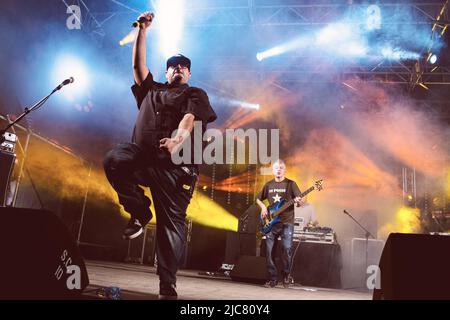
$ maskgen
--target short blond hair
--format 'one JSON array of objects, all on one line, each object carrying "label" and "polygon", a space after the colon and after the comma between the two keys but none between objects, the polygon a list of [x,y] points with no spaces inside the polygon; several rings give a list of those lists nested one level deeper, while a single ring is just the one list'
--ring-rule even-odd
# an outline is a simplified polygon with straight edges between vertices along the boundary
[{"label": "short blond hair", "polygon": [[272,169],[274,165],[278,163],[283,165],[286,166],[286,163],[281,159],[277,159],[276,161],[272,163]]}]

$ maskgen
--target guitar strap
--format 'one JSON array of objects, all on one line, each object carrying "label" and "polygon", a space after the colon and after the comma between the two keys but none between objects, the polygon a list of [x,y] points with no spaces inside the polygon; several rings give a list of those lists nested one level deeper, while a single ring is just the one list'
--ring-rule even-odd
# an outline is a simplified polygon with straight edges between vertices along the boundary
[{"label": "guitar strap", "polygon": [[286,193],[286,201],[291,200],[293,198],[291,194],[292,185],[293,181],[292,180],[288,180],[288,183]]}]

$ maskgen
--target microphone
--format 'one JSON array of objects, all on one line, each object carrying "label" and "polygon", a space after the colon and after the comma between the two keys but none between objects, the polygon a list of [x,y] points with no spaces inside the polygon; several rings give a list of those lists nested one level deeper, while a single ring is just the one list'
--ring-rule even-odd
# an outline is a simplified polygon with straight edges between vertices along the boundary
[{"label": "microphone", "polygon": [[348,215],[349,214],[344,208],[343,212]]},{"label": "microphone", "polygon": [[74,78],[73,77],[69,77],[71,78],[65,80],[59,85],[54,89],[54,91],[58,91],[59,90],[64,86],[66,85],[74,82]]},{"label": "microphone", "polygon": [[132,27],[137,28],[135,27],[141,26],[139,25],[145,22],[149,22],[152,21],[154,17],[154,13],[150,13],[151,17],[151,19],[150,20],[145,17],[142,17],[137,20],[134,23],[133,21]]}]

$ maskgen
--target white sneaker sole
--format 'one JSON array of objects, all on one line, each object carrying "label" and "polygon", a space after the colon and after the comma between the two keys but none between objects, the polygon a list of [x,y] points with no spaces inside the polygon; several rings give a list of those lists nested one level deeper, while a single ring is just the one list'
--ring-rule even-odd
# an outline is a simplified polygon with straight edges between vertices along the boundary
[{"label": "white sneaker sole", "polygon": [[137,232],[129,236],[122,235],[124,236],[122,237],[126,240],[131,240],[137,237],[143,233],[143,228],[141,227]]}]

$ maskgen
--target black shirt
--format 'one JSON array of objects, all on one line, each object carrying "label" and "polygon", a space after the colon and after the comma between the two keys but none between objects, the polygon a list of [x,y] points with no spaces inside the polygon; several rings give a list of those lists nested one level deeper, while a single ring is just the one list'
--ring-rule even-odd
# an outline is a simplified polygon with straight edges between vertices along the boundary
[{"label": "black shirt", "polygon": [[[257,196],[258,199],[262,201],[268,198],[270,207],[279,202],[285,200],[284,202],[288,201],[300,195],[301,193],[296,183],[286,177],[283,181],[277,182],[273,179],[267,182],[264,186],[262,190]],[[279,216],[281,220],[284,224],[290,223],[294,224],[294,208],[292,207],[283,212]]]},{"label": "black shirt", "polygon": [[[202,121],[202,136],[206,129],[207,123],[214,121],[217,117],[211,106],[206,92],[199,88],[191,87],[187,84],[175,85],[159,83],[154,81],[151,72],[140,85],[134,84],[131,89],[135,97],[139,111],[134,129],[132,141],[144,148],[159,146],[159,140],[166,137],[171,137],[173,131],[177,129],[181,120],[185,114],[190,113],[194,115],[196,120]],[[191,147],[192,152],[199,152],[199,150],[195,150],[193,146],[193,134],[191,134]]]}]

